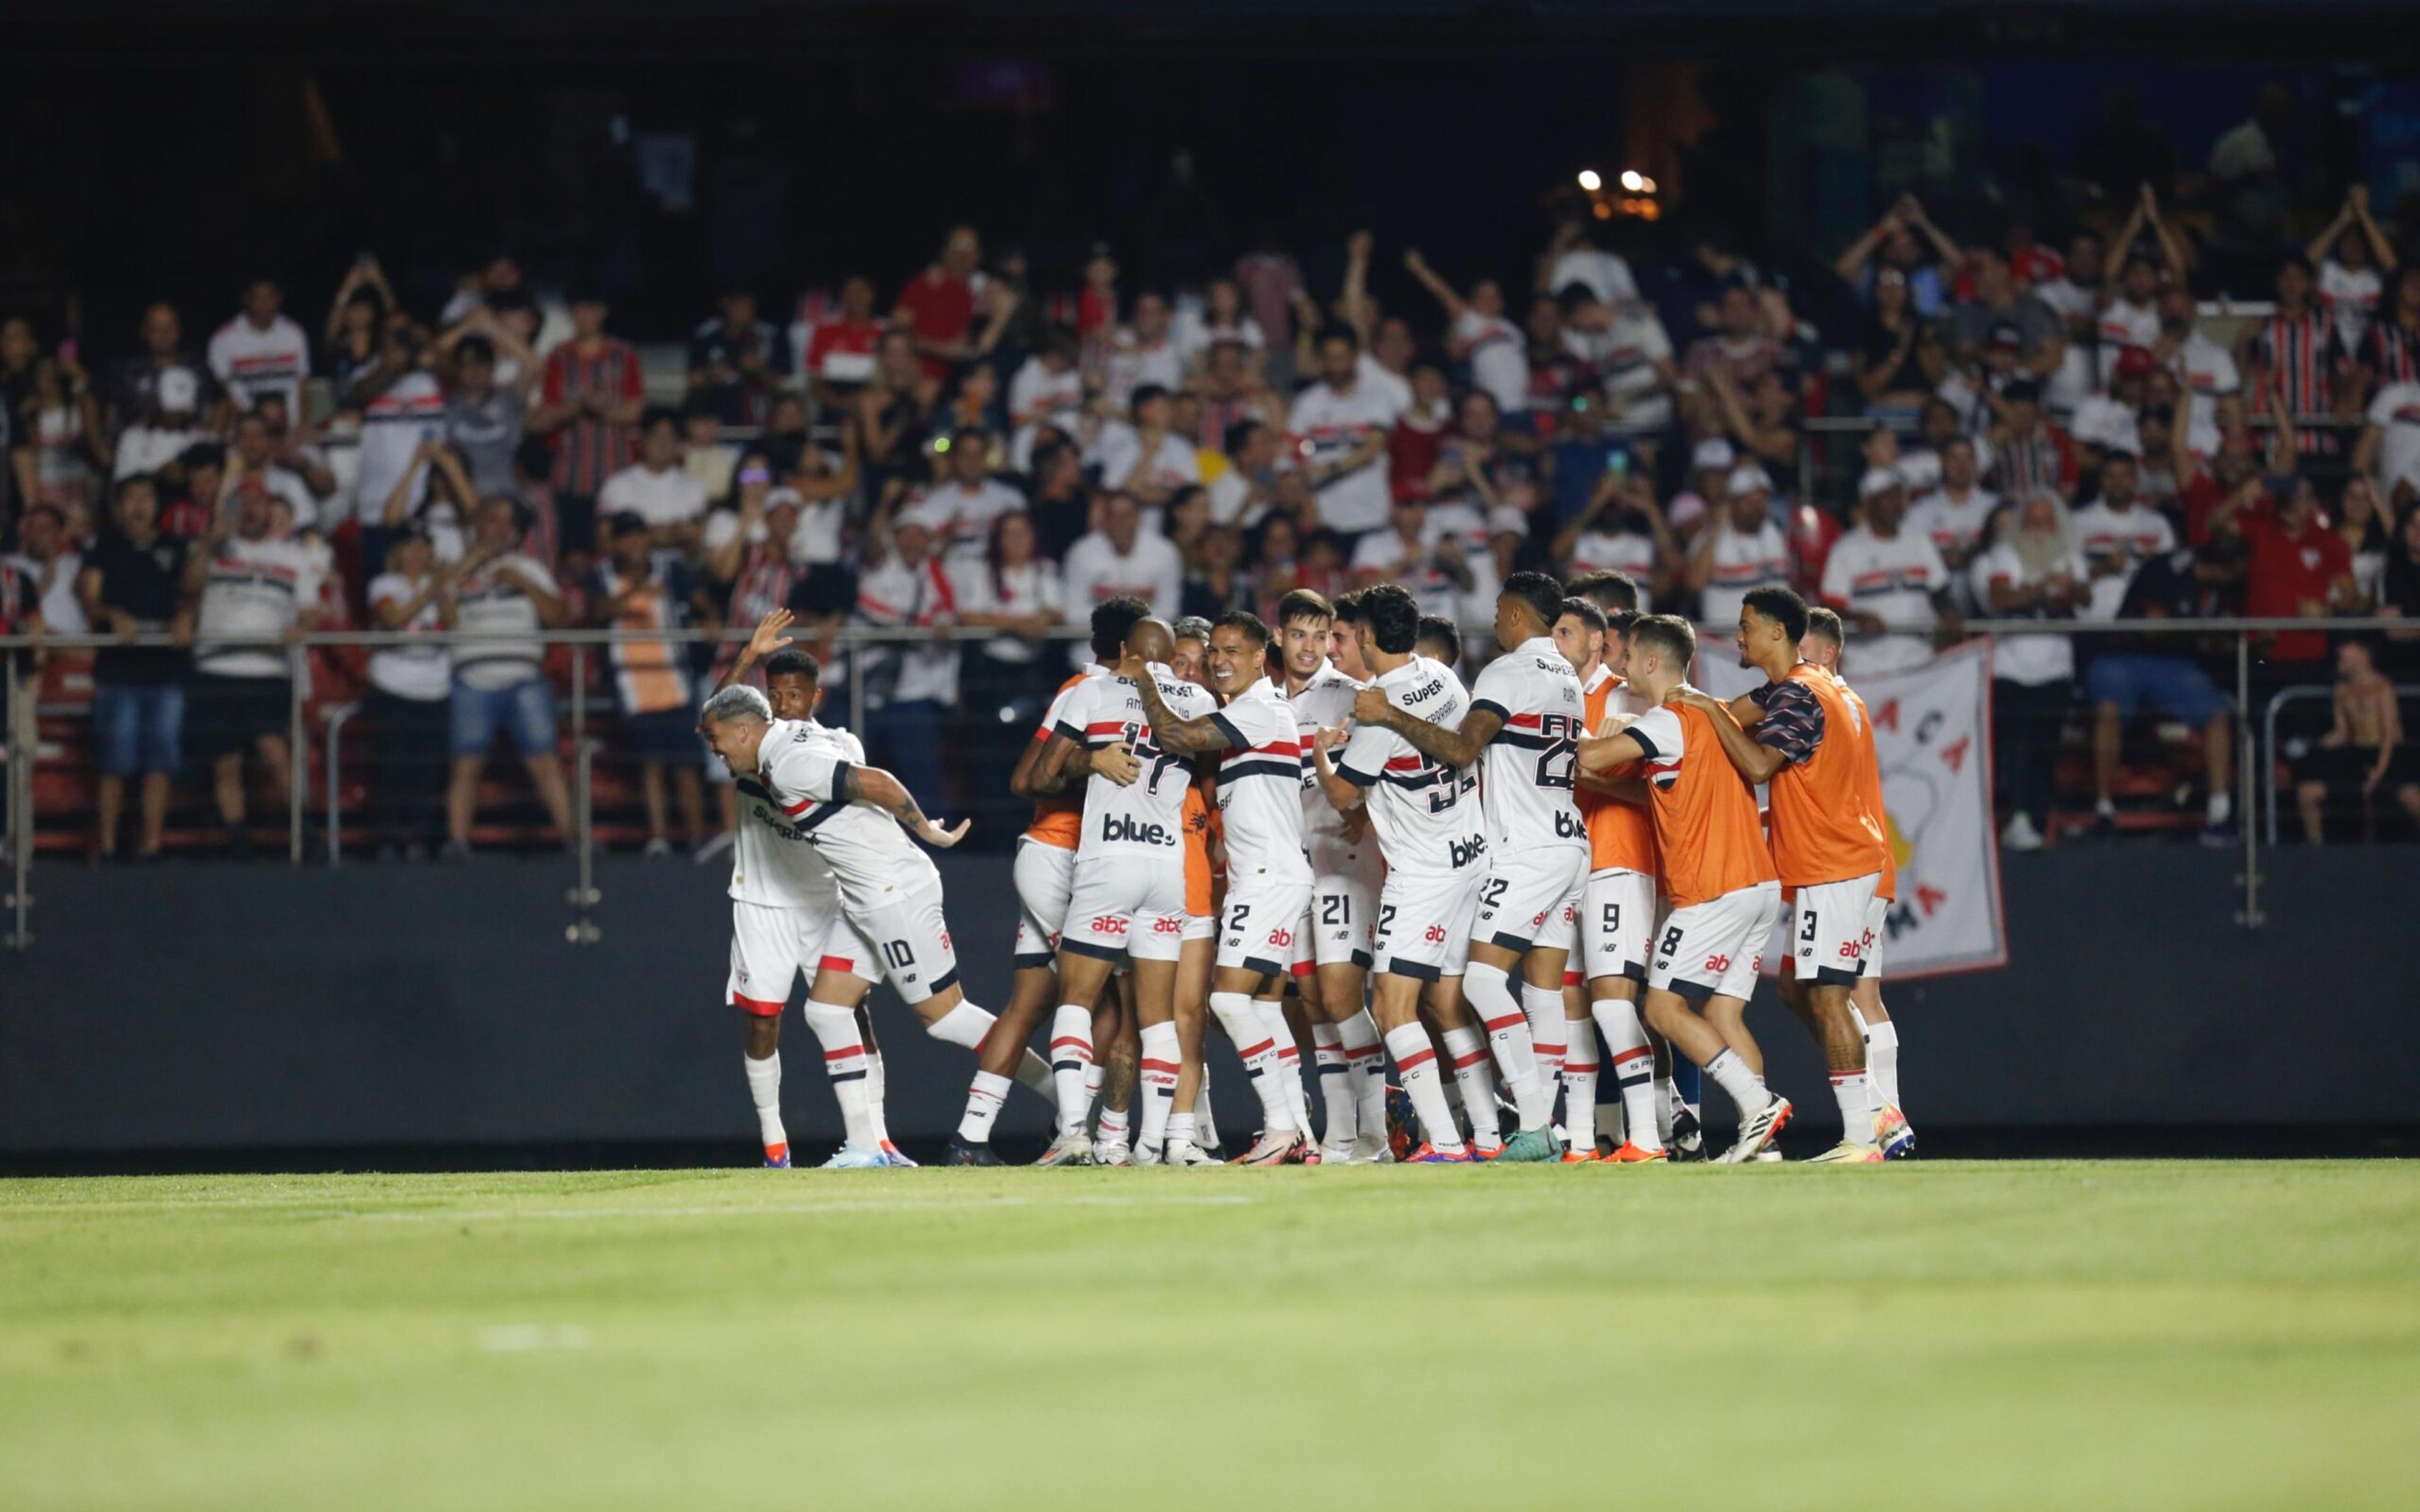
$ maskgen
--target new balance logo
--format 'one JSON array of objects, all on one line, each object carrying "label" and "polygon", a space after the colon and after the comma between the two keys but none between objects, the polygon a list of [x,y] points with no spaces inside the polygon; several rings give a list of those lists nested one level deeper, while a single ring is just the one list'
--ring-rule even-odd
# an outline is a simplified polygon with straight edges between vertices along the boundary
[{"label": "new balance logo", "polygon": [[1178,840],[1174,833],[1159,824],[1140,824],[1129,816],[1119,814],[1105,815],[1100,837],[1104,841],[1136,843],[1158,846],[1174,845]]}]

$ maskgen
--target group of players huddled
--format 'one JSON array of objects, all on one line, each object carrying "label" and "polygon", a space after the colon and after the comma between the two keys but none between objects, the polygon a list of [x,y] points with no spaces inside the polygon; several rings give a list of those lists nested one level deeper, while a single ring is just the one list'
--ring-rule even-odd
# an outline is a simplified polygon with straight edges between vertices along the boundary
[{"label": "group of players huddled", "polygon": [[[1262,1125],[1232,1164],[1645,1163],[1709,1157],[1697,1108],[1701,1070],[1739,1110],[1737,1136],[1714,1161],[1772,1160],[1792,1105],[1769,1088],[1745,1014],[1777,920],[1787,931],[1779,993],[1824,1053],[1845,1137],[1815,1161],[1864,1164],[1913,1153],[1915,1137],[1899,1107],[1896,1031],[1880,1000],[1880,939],[1895,877],[1867,707],[1838,674],[1841,622],[1782,588],[1751,591],[1739,616],[1738,654],[1768,681],[1728,704],[1687,685],[1697,638],[1684,620],[1637,614],[1631,580],[1604,571],[1563,584],[1539,572],[1512,575],[1496,605],[1499,655],[1465,688],[1457,631],[1390,583],[1342,596],[1290,593],[1271,627],[1248,611],[1169,625],[1130,596],[1103,601],[1091,616],[1093,665],[1062,687],[1010,780],[1036,808],[1014,862],[1020,918],[1011,999],[997,1017],[965,999],[930,847],[957,843],[846,732],[817,723],[818,664],[782,637],[787,614],[769,615],[703,711],[701,730],[735,776],[743,810],[735,851],[730,1001],[743,1012],[746,1072],[769,1165],[790,1164],[779,1104],[781,1013],[798,975],[846,1132],[831,1167],[909,1165],[884,1127],[882,1063],[863,1016],[870,985],[886,976],[935,1038],[968,1048],[978,1060],[950,1162],[999,1165],[990,1134],[1016,1082],[1054,1102],[1058,1125],[1041,1165],[1219,1163],[1202,1050],[1215,1021],[1249,1073]],[[1597,1133],[1597,1088],[1608,1057],[1622,1115],[1620,1138]],[[1325,1113],[1316,1133],[1301,1065],[1310,1050]]]}]

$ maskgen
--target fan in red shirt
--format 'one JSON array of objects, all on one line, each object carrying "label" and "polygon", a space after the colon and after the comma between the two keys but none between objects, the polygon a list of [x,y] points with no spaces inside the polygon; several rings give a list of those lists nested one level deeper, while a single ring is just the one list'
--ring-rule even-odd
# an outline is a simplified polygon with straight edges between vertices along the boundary
[{"label": "fan in red shirt", "polygon": [[810,336],[803,364],[804,376],[813,386],[819,403],[838,407],[874,376],[876,347],[884,328],[875,315],[875,288],[870,281],[859,275],[847,279],[841,289],[838,315],[815,323]]},{"label": "fan in red shirt", "polygon": [[[2212,524],[2223,532],[2231,523],[2248,547],[2246,612],[2254,618],[2320,618],[2351,600],[2355,593],[2350,551],[2342,536],[2322,521],[2316,494],[2308,480],[2301,480],[2281,507],[2264,498],[2248,508],[2224,507]],[[2277,633],[2267,654],[2272,662],[2316,662],[2327,655],[2326,634],[2318,630]]]},{"label": "fan in red shirt", "polygon": [[936,261],[926,267],[903,289],[894,308],[893,323],[913,330],[927,376],[938,379],[947,377],[950,363],[964,358],[973,320],[981,243],[977,232],[969,225],[953,226]]}]

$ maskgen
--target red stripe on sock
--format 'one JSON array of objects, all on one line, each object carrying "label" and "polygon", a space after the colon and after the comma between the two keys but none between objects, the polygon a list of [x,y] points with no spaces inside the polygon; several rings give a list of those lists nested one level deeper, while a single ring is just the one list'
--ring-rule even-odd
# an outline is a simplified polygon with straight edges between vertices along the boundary
[{"label": "red stripe on sock", "polygon": [[1592,1075],[1597,1073],[1600,1068],[1596,1063],[1584,1064],[1566,1061],[1562,1071],[1568,1075]]},{"label": "red stripe on sock", "polygon": [[829,1063],[863,1057],[865,1053],[862,1044],[826,1051],[824,1057]]},{"label": "red stripe on sock", "polygon": [[1526,1024],[1526,1015],[1517,1012],[1494,1020],[1482,1020],[1485,1028],[1492,1033],[1505,1029],[1512,1026]]},{"label": "red stripe on sock", "polygon": [[1073,1037],[1062,1037],[1051,1041],[1049,1047],[1054,1054],[1063,1048],[1071,1047],[1081,1052],[1084,1057],[1089,1058],[1092,1053],[1092,1046],[1089,1040]]},{"label": "red stripe on sock", "polygon": [[1271,1048],[1274,1040],[1264,1040],[1239,1052],[1242,1057],[1248,1059]]},{"label": "red stripe on sock", "polygon": [[1173,1073],[1181,1070],[1177,1063],[1143,1057],[1140,1062],[1140,1069],[1144,1072],[1156,1071]]},{"label": "red stripe on sock", "polygon": [[1434,1050],[1423,1049],[1399,1060],[1398,1065],[1400,1071],[1406,1073],[1435,1059]]},{"label": "red stripe on sock", "polygon": [[1454,1069],[1458,1071],[1487,1059],[1487,1052],[1482,1049],[1456,1058],[1452,1062]]},{"label": "red stripe on sock", "polygon": [[1611,1062],[1618,1068],[1641,1057],[1652,1057],[1652,1050],[1646,1045],[1615,1053]]}]

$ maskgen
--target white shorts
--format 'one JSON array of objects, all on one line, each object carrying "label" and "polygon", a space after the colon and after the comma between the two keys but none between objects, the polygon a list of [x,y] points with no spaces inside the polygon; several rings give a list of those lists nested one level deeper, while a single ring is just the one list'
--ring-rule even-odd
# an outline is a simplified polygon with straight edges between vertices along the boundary
[{"label": "white shorts", "polygon": [[1171,850],[1163,857],[1104,856],[1077,861],[1060,948],[1111,962],[1127,955],[1136,960],[1177,961],[1187,920],[1185,871],[1182,851]]},{"label": "white shorts", "polygon": [[871,981],[876,978],[874,949],[834,907],[830,912],[735,902],[733,905],[733,938],[725,995],[732,1005],[762,1017],[780,1016],[794,980],[802,973],[811,986],[819,969],[837,969]]},{"label": "white shorts", "polygon": [[1382,890],[1374,936],[1373,963],[1375,972],[1430,980],[1464,975],[1482,872],[1475,866],[1442,875],[1390,872]]},{"label": "white shorts", "polygon": [[1560,937],[1567,910],[1578,903],[1588,872],[1588,853],[1583,849],[1559,845],[1514,852],[1500,842],[1491,842],[1488,872],[1481,887],[1472,931],[1472,940],[1525,953],[1535,944],[1554,944]]},{"label": "white shorts", "polygon": [[1282,978],[1291,965],[1311,887],[1308,881],[1261,877],[1231,878],[1230,889],[1222,909],[1216,964],[1220,968],[1239,967]]},{"label": "white shorts", "polygon": [[1649,950],[1656,931],[1656,879],[1650,875],[1621,868],[1593,872],[1586,883],[1580,910],[1583,972],[1586,979],[1622,978],[1640,982],[1646,979]]},{"label": "white shorts", "polygon": [[1860,963],[1860,978],[1881,979],[1884,946],[1887,935],[1887,919],[1893,901],[1877,896],[1869,903],[1864,954]]},{"label": "white shorts", "polygon": [[935,886],[872,909],[855,919],[858,929],[875,947],[876,958],[892,986],[909,1005],[920,1003],[957,983],[957,962],[943,911],[941,887]]},{"label": "white shorts", "polygon": [[1762,960],[1761,949],[1780,903],[1778,883],[1765,882],[1673,910],[1665,922],[1648,968],[1647,986],[1671,991],[1698,1006],[1714,995],[1749,1000]]},{"label": "white shorts", "polygon": [[1314,876],[1303,927],[1297,931],[1301,959],[1318,965],[1355,964],[1366,970],[1372,965],[1378,897],[1384,872],[1374,864]]},{"label": "white shorts", "polygon": [[1180,937],[1180,942],[1187,943],[1216,938],[1218,932],[1218,920],[1216,916],[1187,913],[1184,918]]},{"label": "white shorts", "polygon": [[1869,918],[1880,879],[1879,872],[1860,877],[1795,888],[1790,922],[1790,954],[1793,980],[1829,985],[1852,985],[1860,974],[1869,933]]},{"label": "white shorts", "polygon": [[1016,969],[1052,966],[1066,916],[1072,885],[1075,851],[1021,837],[1017,841],[1012,874],[1019,906],[1019,918],[1013,961]]}]

